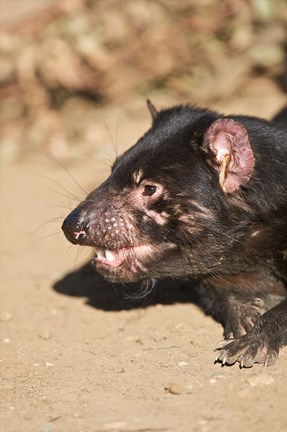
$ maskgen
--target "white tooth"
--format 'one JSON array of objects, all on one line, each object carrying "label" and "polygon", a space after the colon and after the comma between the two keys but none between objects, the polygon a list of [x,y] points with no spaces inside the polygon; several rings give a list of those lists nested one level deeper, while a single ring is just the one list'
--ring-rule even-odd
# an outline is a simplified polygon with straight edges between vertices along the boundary
[{"label": "white tooth", "polygon": [[102,259],[105,258],[105,255],[103,250],[99,248],[97,248],[96,247],[95,252],[98,258]]},{"label": "white tooth", "polygon": [[112,261],[114,260],[114,253],[108,250],[105,250],[105,256],[106,260],[111,262]]}]

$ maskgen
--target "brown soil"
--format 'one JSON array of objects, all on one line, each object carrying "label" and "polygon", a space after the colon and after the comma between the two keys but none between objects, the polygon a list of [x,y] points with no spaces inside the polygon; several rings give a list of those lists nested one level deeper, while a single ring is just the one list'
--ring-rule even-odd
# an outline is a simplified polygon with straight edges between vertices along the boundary
[{"label": "brown soil", "polygon": [[[213,364],[215,344],[222,338],[222,327],[206,316],[194,305],[188,302],[190,294],[187,288],[160,283],[155,295],[137,304],[126,300],[123,290],[116,290],[85,268],[77,271],[88,259],[89,251],[68,244],[60,231],[61,220],[85,193],[75,183],[65,169],[54,161],[32,157],[19,162],[1,164],[1,264],[2,268],[1,303],[2,431],[44,432],[75,431],[79,432],[114,431],[175,431],[179,432],[200,431],[285,431],[287,427],[287,349],[283,350],[275,366],[267,369],[257,366],[251,369],[240,370],[238,366],[228,367]],[[284,95],[269,82],[258,82],[249,95],[228,105],[216,107],[228,111],[246,112],[269,116],[284,104]],[[91,190],[108,174],[108,168],[88,156],[68,165],[69,174],[86,190]],[[149,123],[148,114],[137,116],[123,116],[124,121],[111,120],[111,131],[118,130],[119,151],[131,144],[142,133]],[[99,124],[105,149],[95,153],[98,160],[104,158],[106,153],[113,157],[111,140],[104,124]]]}]

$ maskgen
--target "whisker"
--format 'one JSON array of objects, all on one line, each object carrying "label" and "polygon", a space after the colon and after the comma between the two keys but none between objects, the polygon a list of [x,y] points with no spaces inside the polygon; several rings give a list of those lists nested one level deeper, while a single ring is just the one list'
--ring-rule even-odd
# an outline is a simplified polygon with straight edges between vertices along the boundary
[{"label": "whisker", "polygon": [[39,225],[39,226],[29,233],[32,236],[36,233],[41,229],[48,225],[50,223],[55,223],[63,219],[63,217],[61,216],[56,216],[58,217],[54,217],[46,221]]},{"label": "whisker", "polygon": [[[104,159],[101,160],[96,158],[92,155],[88,154],[85,155],[92,160],[93,160],[98,163],[102,164],[108,167],[110,171],[112,163],[109,162]],[[101,172],[105,172],[105,170],[100,170],[102,171],[98,171]]]},{"label": "whisker", "polygon": [[[76,248],[76,252],[74,260],[74,265],[76,265],[79,260],[79,259],[82,254],[83,257],[84,253],[84,248],[83,248],[79,246]],[[73,246],[72,244],[71,246]]]},{"label": "whisker", "polygon": [[70,200],[77,201],[75,202],[80,202],[80,200],[76,197],[71,196],[60,192],[52,189],[48,189],[48,191],[60,196],[64,197]]},{"label": "whisker", "polygon": [[62,232],[60,231],[53,233],[34,239],[34,241],[40,241],[45,239],[48,238],[58,235],[62,235]]},{"label": "whisker", "polygon": [[115,153],[115,157],[119,156],[118,155],[117,149],[115,144],[114,139],[111,132],[106,120],[104,113],[102,111],[102,118],[106,129],[111,140],[112,145]]},{"label": "whisker", "polygon": [[115,132],[115,147],[116,145],[115,152],[117,158],[118,156],[118,138],[119,122],[119,115],[118,115],[116,123]]},{"label": "whisker", "polygon": [[[58,205],[49,205],[51,206],[46,206],[43,208],[44,210],[47,209],[52,209],[56,208],[61,209],[72,211],[72,208],[71,207],[60,205],[62,206]],[[61,217],[60,215],[59,218]]]},{"label": "whisker", "polygon": [[59,183],[53,179],[43,176],[34,176],[36,177],[44,179],[56,185],[62,189],[65,192],[69,195],[69,198],[73,198],[80,203],[81,199],[66,188]]},{"label": "whisker", "polygon": [[64,170],[80,190],[86,195],[87,195],[87,192],[79,183],[74,177],[71,173],[65,166],[65,165],[54,156],[50,154],[49,156]]}]

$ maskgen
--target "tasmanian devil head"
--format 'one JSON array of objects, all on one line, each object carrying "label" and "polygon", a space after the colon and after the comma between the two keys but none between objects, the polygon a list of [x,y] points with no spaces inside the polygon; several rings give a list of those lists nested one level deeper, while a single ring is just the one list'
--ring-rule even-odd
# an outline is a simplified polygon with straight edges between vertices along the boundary
[{"label": "tasmanian devil head", "polygon": [[152,127],[138,142],[115,161],[111,174],[105,182],[88,196],[79,206],[68,215],[63,224],[63,229],[66,236],[72,243],[94,247],[95,254],[93,262],[97,270],[109,280],[117,282],[128,282],[169,276],[178,277],[191,275],[198,276],[215,270],[229,259],[230,251],[234,246],[230,232],[234,227],[234,221],[244,206],[244,191],[248,186],[255,163],[246,128],[239,122],[210,111],[188,106],[182,106],[157,112],[152,103],[147,102],[154,122]]}]

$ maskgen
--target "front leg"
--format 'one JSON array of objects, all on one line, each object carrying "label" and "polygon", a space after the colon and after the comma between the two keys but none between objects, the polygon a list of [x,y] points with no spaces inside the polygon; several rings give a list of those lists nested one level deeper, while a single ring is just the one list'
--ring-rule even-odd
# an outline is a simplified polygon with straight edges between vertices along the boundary
[{"label": "front leg", "polygon": [[[196,300],[206,313],[212,316],[224,326],[224,339],[228,340],[241,337],[252,329],[259,317],[279,303],[284,299],[284,295],[280,292],[281,288],[285,291],[284,287],[278,284],[278,290],[274,290],[276,294],[271,293],[266,290],[263,294],[259,291],[246,289],[247,281],[241,277],[236,279],[237,284],[236,288],[232,288],[231,284],[223,286],[222,280],[220,286],[217,279],[209,279],[200,285],[197,289],[197,293]],[[223,280],[228,283],[227,276]]]},{"label": "front leg", "polygon": [[216,361],[230,365],[239,362],[242,367],[252,367],[254,363],[260,363],[266,366],[270,366],[274,364],[278,356],[279,351],[282,346],[287,345],[287,299],[282,302],[261,316],[255,323],[253,328],[246,334],[231,342],[227,342],[225,346],[220,351]]},{"label": "front leg", "polygon": [[261,295],[257,293],[257,296],[250,294],[243,293],[239,294],[228,295],[224,300],[223,304],[225,312],[222,318],[224,329],[224,336],[225,340],[236,339],[251,331],[258,319],[267,311],[272,308],[283,300],[282,296],[278,296],[270,294]]}]

